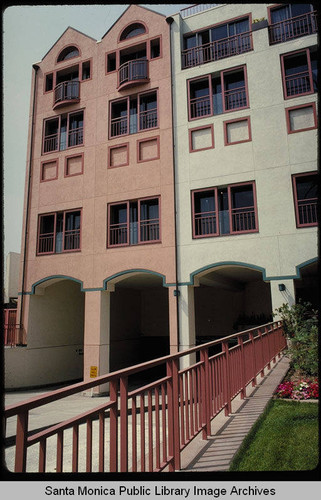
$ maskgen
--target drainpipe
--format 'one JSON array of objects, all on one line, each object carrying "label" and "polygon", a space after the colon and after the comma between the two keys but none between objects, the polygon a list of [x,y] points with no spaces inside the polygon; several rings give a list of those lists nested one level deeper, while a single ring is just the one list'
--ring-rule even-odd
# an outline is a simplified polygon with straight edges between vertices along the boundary
[{"label": "drainpipe", "polygon": [[177,229],[177,213],[176,190],[176,179],[175,156],[175,145],[174,122],[174,111],[173,88],[173,69],[172,46],[172,33],[171,26],[174,21],[173,17],[170,16],[165,19],[169,26],[170,36],[170,63],[171,85],[171,98],[172,120],[172,144],[173,146],[172,151],[173,173],[174,200],[174,223],[175,245],[175,264],[176,286],[174,292],[176,296],[177,322],[177,349],[179,352],[180,332],[179,309],[179,295],[180,293],[178,287],[179,280],[178,279],[178,247],[177,240],[178,242]]},{"label": "drainpipe", "polygon": [[23,326],[22,321],[23,316],[24,296],[25,281],[26,267],[27,247],[28,231],[29,209],[29,203],[31,188],[32,161],[33,153],[33,147],[34,125],[35,108],[36,96],[37,72],[39,68],[38,64],[33,64],[34,74],[33,102],[31,127],[30,142],[29,166],[28,183],[26,202],[26,210],[25,225],[24,242],[23,265],[22,276],[21,301],[19,327],[21,332]]}]

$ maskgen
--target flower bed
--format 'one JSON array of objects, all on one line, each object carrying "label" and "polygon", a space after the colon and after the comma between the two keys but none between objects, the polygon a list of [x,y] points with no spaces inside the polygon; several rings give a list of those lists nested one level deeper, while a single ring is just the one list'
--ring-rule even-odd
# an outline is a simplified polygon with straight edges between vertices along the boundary
[{"label": "flower bed", "polygon": [[319,385],[317,379],[303,379],[296,381],[283,381],[277,388],[274,395],[278,398],[286,399],[301,400],[318,399],[319,395]]}]

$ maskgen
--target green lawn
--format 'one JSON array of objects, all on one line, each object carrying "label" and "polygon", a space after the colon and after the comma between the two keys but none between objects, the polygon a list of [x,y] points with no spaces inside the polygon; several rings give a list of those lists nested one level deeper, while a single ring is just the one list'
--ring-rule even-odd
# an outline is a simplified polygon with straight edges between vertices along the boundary
[{"label": "green lawn", "polygon": [[318,404],[309,402],[303,403],[291,401],[272,400],[263,414],[253,427],[241,446],[230,467],[230,471],[279,471],[312,470],[318,465]]}]

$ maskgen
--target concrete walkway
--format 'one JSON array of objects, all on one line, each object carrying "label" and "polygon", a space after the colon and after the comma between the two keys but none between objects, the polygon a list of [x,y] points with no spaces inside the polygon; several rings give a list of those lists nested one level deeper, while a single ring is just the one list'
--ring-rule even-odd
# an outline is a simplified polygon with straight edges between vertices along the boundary
[{"label": "concrete walkway", "polygon": [[212,421],[211,428],[211,435],[206,441],[202,440],[190,445],[186,450],[182,457],[182,471],[187,472],[195,472],[228,471],[232,460],[252,426],[263,412],[273,393],[276,388],[282,380],[289,368],[289,360],[285,355],[273,367],[273,362],[270,371],[266,371],[264,378],[257,377],[257,386],[253,388],[249,385],[247,388],[247,397],[242,400],[238,396],[232,403],[232,412],[227,418],[223,411]]}]

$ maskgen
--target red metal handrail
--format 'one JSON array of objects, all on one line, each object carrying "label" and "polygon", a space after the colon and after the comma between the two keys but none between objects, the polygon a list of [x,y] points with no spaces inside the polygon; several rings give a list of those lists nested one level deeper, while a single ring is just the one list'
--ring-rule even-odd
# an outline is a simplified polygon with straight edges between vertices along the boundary
[{"label": "red metal handrail", "polygon": [[[237,394],[246,395],[246,387],[250,382],[254,387],[257,376],[262,375],[265,367],[269,369],[271,364],[287,345],[281,322],[273,322],[183,351],[124,369],[39,396],[7,407],[4,412],[5,419],[17,416],[15,460],[14,472],[26,472],[27,450],[32,446],[39,443],[38,471],[48,472],[48,450],[55,455],[55,471],[79,471],[79,447],[80,437],[85,431],[86,457],[85,471],[92,472],[96,467],[100,472],[161,471],[167,466],[170,472],[180,469],[180,452],[202,431],[203,439],[210,434],[210,422],[223,408],[227,415],[231,410],[231,401]],[[32,435],[28,431],[30,411],[55,401],[62,400],[67,397],[109,383],[109,395],[106,402],[87,412],[49,427]],[[128,390],[128,377],[161,366],[166,367],[166,374],[160,378],[133,390]],[[199,361],[179,370],[179,364],[181,359],[199,354]],[[70,467],[66,462],[67,444],[71,454]],[[222,350],[213,355],[209,352],[211,348],[221,346]],[[57,446],[53,448],[48,439],[57,436]],[[63,439],[67,431],[72,433],[71,443]],[[105,446],[107,432],[110,440],[109,448]],[[97,447],[92,435],[97,435]],[[36,469],[29,463],[29,469]]]},{"label": "red metal handrail", "polygon": [[316,11],[313,11],[288,19],[274,23],[269,26],[269,31],[270,45],[283,42],[299,37],[316,33],[318,31],[317,22],[317,18]]}]

